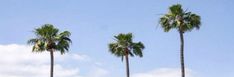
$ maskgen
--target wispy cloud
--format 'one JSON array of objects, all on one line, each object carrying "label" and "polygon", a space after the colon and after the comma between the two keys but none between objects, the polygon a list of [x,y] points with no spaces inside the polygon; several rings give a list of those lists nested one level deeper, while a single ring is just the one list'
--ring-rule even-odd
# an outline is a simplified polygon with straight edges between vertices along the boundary
[{"label": "wispy cloud", "polygon": [[[147,72],[141,73],[139,73],[133,74],[133,77],[181,77],[180,69],[174,68],[161,68],[159,69],[155,69]],[[194,77],[196,76],[193,76],[193,72],[189,69],[186,69],[186,77]]]},{"label": "wispy cloud", "polygon": [[[50,56],[48,52],[38,53],[32,53],[31,50],[31,46],[14,44],[11,44],[7,45],[0,45],[0,57],[1,55],[0,62],[0,77],[47,77],[49,76],[50,62]],[[74,66],[75,67],[70,68],[60,64],[55,64],[54,72],[54,76],[57,77],[89,77],[87,76],[81,76],[80,71],[80,69]],[[86,55],[74,54],[75,53],[71,54],[60,55],[60,53],[55,53],[56,60],[60,61],[64,61],[68,60],[73,61],[89,61],[90,59],[90,57]],[[93,71],[90,71],[92,75],[97,75],[94,77],[99,77],[103,76],[108,73],[107,72],[105,69],[101,68],[97,68]]]},{"label": "wispy cloud", "polygon": [[108,71],[102,68],[96,67],[96,69],[95,67],[93,71],[89,71],[91,72],[86,76],[89,77],[105,77],[110,73]]}]

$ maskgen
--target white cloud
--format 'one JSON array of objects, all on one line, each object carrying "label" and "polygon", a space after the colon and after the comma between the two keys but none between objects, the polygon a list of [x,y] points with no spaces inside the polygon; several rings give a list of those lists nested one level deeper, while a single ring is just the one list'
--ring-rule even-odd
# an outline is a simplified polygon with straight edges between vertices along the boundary
[{"label": "white cloud", "polygon": [[79,61],[90,61],[90,58],[86,55],[82,55],[74,54],[73,53],[72,58]]},{"label": "white cloud", "polygon": [[[131,77],[181,77],[181,74],[180,69],[174,68],[159,68],[161,69],[156,69],[148,72],[142,73],[133,74],[133,76]],[[194,77],[193,74],[193,73],[190,69],[186,69],[186,77]]]},{"label": "white cloud", "polygon": [[97,68],[93,68],[95,69],[89,73],[87,77],[105,77],[110,73],[108,71],[102,68],[101,68],[95,67]]},{"label": "white cloud", "polygon": [[[81,54],[77,54],[71,53],[73,54],[69,53],[62,55],[59,53],[54,53],[55,55],[56,60],[59,61],[63,62],[67,60],[73,60],[77,62],[79,61],[86,62],[91,61],[90,57],[86,55]],[[47,55],[48,58],[50,56],[48,52]]]},{"label": "white cloud", "polygon": [[[0,45],[0,57],[1,55],[0,62],[0,77],[48,77],[50,72],[49,73],[50,65],[50,56],[48,52],[38,53],[32,53],[31,50],[31,46],[24,45],[10,44],[8,45]],[[74,67],[70,68],[60,64],[55,64],[54,69],[54,76],[57,77],[87,77],[85,76],[81,76],[79,68]],[[89,57],[85,55],[73,54],[68,54],[62,55],[59,53],[55,53],[56,62],[57,61],[64,61],[68,60],[77,61],[85,61],[90,59]],[[92,72],[93,75],[98,75],[95,77],[99,77],[104,75],[105,73],[106,75],[106,70],[98,68],[97,67],[96,71]]]}]

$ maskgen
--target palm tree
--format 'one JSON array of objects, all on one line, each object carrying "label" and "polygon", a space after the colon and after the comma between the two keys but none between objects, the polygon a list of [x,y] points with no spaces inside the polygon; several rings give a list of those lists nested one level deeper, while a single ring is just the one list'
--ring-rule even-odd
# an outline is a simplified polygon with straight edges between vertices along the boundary
[{"label": "palm tree", "polygon": [[195,28],[198,29],[200,28],[201,21],[200,23],[200,16],[197,15],[193,13],[189,12],[183,10],[181,5],[179,4],[175,4],[177,5],[171,5],[173,6],[169,7],[169,12],[160,18],[160,21],[159,21],[161,25],[165,32],[169,32],[172,29],[177,29],[180,35],[181,46],[180,47],[180,55],[181,67],[181,71],[182,77],[185,77],[185,73],[184,56],[184,38],[183,34],[186,32],[191,31]]},{"label": "palm tree", "polygon": [[144,45],[140,42],[138,42],[136,43],[132,41],[132,33],[127,33],[129,34],[120,34],[116,36],[113,37],[116,39],[113,39],[117,42],[111,43],[107,46],[109,46],[109,51],[113,54],[118,57],[122,57],[121,58],[123,62],[123,58],[125,58],[126,64],[126,71],[127,77],[130,77],[129,68],[129,55],[133,57],[134,56],[144,57],[143,56],[142,50],[145,48]]},{"label": "palm tree", "polygon": [[59,29],[55,28],[53,25],[49,24],[46,24],[40,27],[41,28],[37,28],[34,30],[34,34],[36,35],[36,37],[29,40],[28,39],[28,44],[32,44],[33,45],[32,50],[34,52],[42,52],[46,51],[50,52],[51,61],[50,76],[51,77],[53,77],[54,58],[54,53],[55,51],[59,51],[62,55],[63,54],[67,51],[69,50],[69,44],[71,43],[71,39],[68,37],[72,34],[68,31],[66,31],[59,33]]}]

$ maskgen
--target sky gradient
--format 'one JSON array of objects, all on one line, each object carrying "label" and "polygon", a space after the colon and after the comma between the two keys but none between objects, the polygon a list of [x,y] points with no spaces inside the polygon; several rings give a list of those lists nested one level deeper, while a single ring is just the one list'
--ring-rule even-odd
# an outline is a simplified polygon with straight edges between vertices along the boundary
[{"label": "sky gradient", "polygon": [[[134,36],[134,41],[140,41],[144,43],[145,47],[143,58],[135,57],[130,59],[130,68],[131,74],[137,77],[145,75],[145,77],[156,77],[155,73],[158,74],[157,77],[168,77],[161,74],[160,70],[176,70],[180,68],[179,51],[180,43],[179,34],[175,29],[167,33],[163,32],[158,22],[160,17],[164,14],[168,12],[168,7],[177,3],[182,4],[183,8],[188,10],[201,16],[201,20],[202,24],[200,30],[195,30],[185,33],[184,37],[185,39],[185,65],[188,70],[192,71],[193,75],[191,77],[234,77],[234,58],[233,54],[234,48],[234,30],[232,30],[234,27],[232,23],[234,16],[234,12],[233,8],[234,1],[230,0],[205,0],[201,1],[193,0],[0,0],[0,10],[1,8],[0,17],[0,49],[2,45],[1,52],[7,51],[1,55],[6,55],[8,50],[3,48],[12,47],[16,49],[25,48],[24,53],[28,53],[32,55],[29,49],[30,47],[26,45],[27,40],[34,37],[32,30],[44,24],[52,24],[61,30],[69,30],[72,34],[71,38],[73,42],[69,53],[63,56],[76,55],[79,57],[78,61],[75,57],[65,59],[66,61],[60,61],[56,60],[59,56],[55,57],[55,63],[61,65],[65,69],[77,68],[80,72],[75,72],[74,76],[69,77],[93,77],[88,74],[101,74],[100,76],[96,75],[96,77],[125,77],[125,64],[118,58],[108,52],[107,44],[113,41],[113,36],[122,33],[132,32]],[[48,60],[48,62],[42,62],[42,64],[48,65],[49,59],[49,56],[47,56],[48,59],[38,59],[41,60]],[[21,52],[21,50],[9,50],[9,52]],[[0,63],[4,64],[4,59],[0,58]],[[0,76],[5,73],[0,69]],[[11,55],[12,61],[18,59],[14,59],[13,55]],[[29,64],[33,65],[33,63],[29,60]],[[20,54],[19,58],[25,54]],[[17,77],[22,77],[17,74]]]}]

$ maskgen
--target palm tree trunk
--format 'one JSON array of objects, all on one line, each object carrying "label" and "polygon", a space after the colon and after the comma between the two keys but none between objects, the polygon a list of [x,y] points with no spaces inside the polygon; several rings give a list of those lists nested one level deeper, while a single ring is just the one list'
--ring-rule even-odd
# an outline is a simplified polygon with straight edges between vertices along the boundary
[{"label": "palm tree trunk", "polygon": [[130,77],[129,68],[129,64],[128,55],[124,56],[126,57],[126,71],[127,77]]},{"label": "palm tree trunk", "polygon": [[183,33],[184,32],[180,31],[180,40],[181,42],[180,53],[181,67],[181,73],[182,77],[185,77],[185,70],[184,57],[184,40]]},{"label": "palm tree trunk", "polygon": [[50,51],[51,63],[50,73],[50,77],[53,77],[53,73],[54,63],[54,56],[52,48]]},{"label": "palm tree trunk", "polygon": [[126,58],[126,71],[127,77],[130,77],[129,66],[129,62],[128,53],[128,49],[126,49],[125,60]]}]

